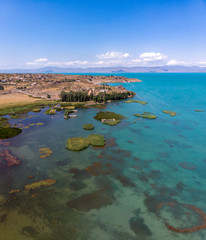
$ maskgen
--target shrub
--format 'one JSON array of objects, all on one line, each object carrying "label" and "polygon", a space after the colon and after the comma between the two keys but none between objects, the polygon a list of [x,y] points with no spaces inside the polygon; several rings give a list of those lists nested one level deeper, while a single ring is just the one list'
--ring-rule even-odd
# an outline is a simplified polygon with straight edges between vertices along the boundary
[{"label": "shrub", "polygon": [[93,130],[94,129],[94,125],[92,124],[85,124],[83,127],[83,129],[88,130]]}]

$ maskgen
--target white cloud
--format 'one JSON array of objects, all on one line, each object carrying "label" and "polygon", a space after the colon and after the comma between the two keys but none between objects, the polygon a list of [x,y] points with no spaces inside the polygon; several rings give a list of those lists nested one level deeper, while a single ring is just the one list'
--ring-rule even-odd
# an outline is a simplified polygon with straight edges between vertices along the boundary
[{"label": "white cloud", "polygon": [[102,59],[116,59],[114,58],[118,59],[125,58],[127,58],[131,55],[128,53],[117,52],[111,51],[113,52],[108,52],[104,54],[97,55],[97,58]]},{"label": "white cloud", "polygon": [[35,59],[34,62],[48,62],[48,59],[46,58],[38,58],[40,59]]},{"label": "white cloud", "polygon": [[65,66],[80,65],[84,65],[88,64],[88,61],[69,61],[67,62],[48,62],[44,65],[49,66]]},{"label": "white cloud", "polygon": [[146,62],[159,61],[164,60],[168,58],[167,55],[163,54],[158,52],[159,53],[151,52],[144,52],[146,53],[142,53],[139,57],[141,60],[142,58],[142,61]]},{"label": "white cloud", "polygon": [[200,64],[193,62],[191,62],[179,61],[172,59],[174,60],[171,60],[165,65],[170,66],[196,66]]},{"label": "white cloud", "polygon": [[45,63],[46,62],[48,62],[48,59],[46,58],[38,58],[40,59],[36,59],[32,62],[27,62],[26,65],[35,65],[33,66],[37,65],[41,65]]}]

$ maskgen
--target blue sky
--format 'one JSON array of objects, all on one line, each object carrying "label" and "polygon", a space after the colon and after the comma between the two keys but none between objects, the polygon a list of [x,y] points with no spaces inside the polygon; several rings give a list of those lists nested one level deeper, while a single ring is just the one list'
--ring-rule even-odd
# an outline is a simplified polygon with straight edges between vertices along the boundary
[{"label": "blue sky", "polygon": [[116,0],[0,0],[0,69],[13,68],[33,68],[49,66],[72,67],[134,66],[182,65],[189,65],[206,66],[206,0]]}]

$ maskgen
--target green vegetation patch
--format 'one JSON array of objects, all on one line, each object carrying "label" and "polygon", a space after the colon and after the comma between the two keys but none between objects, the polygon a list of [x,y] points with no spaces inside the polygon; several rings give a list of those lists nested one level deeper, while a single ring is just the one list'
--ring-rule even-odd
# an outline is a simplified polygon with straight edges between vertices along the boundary
[{"label": "green vegetation patch", "polygon": [[60,107],[55,107],[54,109],[59,112],[60,111],[62,111],[62,108]]},{"label": "green vegetation patch", "polygon": [[0,128],[0,139],[6,139],[11,138],[16,136],[22,132],[22,130],[18,128]]},{"label": "green vegetation patch", "polygon": [[54,109],[47,109],[45,112],[45,114],[50,115],[55,115],[56,114],[56,110]]},{"label": "green vegetation patch", "polygon": [[125,101],[125,103],[139,103],[143,105],[145,105],[149,103],[147,102],[146,102],[138,100],[127,100],[129,101]]},{"label": "green vegetation patch", "polygon": [[134,114],[134,116],[139,117],[150,119],[155,119],[158,117],[152,113],[149,112],[145,112],[141,114]]},{"label": "green vegetation patch", "polygon": [[40,112],[41,110],[41,108],[35,108],[31,111],[36,112]]},{"label": "green vegetation patch", "polygon": [[106,108],[106,104],[93,104],[85,106],[89,108],[94,108],[105,109]]},{"label": "green vegetation patch", "polygon": [[125,118],[123,115],[119,114],[117,114],[114,112],[104,111],[106,112],[100,111],[102,112],[97,113],[95,117],[94,117],[95,119],[100,121],[104,124],[112,126],[116,125],[121,122],[121,120]]},{"label": "green vegetation patch", "polygon": [[116,125],[121,122],[121,120],[109,119],[102,119],[102,123],[107,125],[112,126]]},{"label": "green vegetation patch", "polygon": [[5,117],[0,117],[0,128],[8,128],[12,125],[9,123],[9,119]]},{"label": "green vegetation patch", "polygon": [[97,120],[101,121],[103,119],[111,119],[120,120],[120,121],[125,118],[123,115],[119,114],[117,114],[114,112],[104,111],[106,112],[102,111],[98,113],[97,113],[95,117],[93,117]]},{"label": "green vegetation patch", "polygon": [[70,138],[67,140],[66,147],[68,149],[74,151],[80,151],[85,149],[88,148],[89,144],[88,140],[86,139],[88,138],[80,137],[72,137],[74,138]]},{"label": "green vegetation patch", "polygon": [[162,112],[166,114],[169,114],[171,116],[176,116],[176,112],[172,111],[164,110]]},{"label": "green vegetation patch", "polygon": [[94,129],[94,125],[92,124],[84,124],[83,129],[88,130],[93,130]]},{"label": "green vegetation patch", "polygon": [[50,106],[50,107],[54,106],[59,102],[55,101],[38,101],[33,103],[27,104],[20,106],[15,106],[7,108],[0,109],[0,116],[9,115],[14,116],[18,114],[25,114],[31,111],[33,111],[33,109],[39,107]]},{"label": "green vegetation patch", "polygon": [[89,147],[89,145],[91,145],[97,147],[103,147],[105,144],[105,140],[104,136],[95,134],[91,135],[87,136],[89,137],[76,137],[70,138],[68,139],[66,144],[66,148],[73,151],[80,151],[85,149]]},{"label": "green vegetation patch", "polygon": [[101,147],[105,145],[105,141],[104,136],[96,134],[91,134],[93,135],[89,135],[87,138],[88,141],[90,145],[98,147]]}]

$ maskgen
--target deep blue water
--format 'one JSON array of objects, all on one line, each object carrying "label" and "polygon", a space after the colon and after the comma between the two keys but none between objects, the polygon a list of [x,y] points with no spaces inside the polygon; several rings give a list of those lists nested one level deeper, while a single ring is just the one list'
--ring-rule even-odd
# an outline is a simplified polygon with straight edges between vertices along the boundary
[{"label": "deep blue water", "polygon": [[[43,122],[43,126],[32,126],[23,130],[22,134],[6,142],[11,142],[8,147],[0,145],[0,152],[7,148],[22,160],[22,164],[15,168],[0,169],[0,202],[9,198],[9,190],[18,188],[22,190],[20,194],[16,194],[16,198],[0,206],[0,226],[2,230],[2,240],[24,239],[65,240],[69,239],[90,240],[123,240],[127,239],[154,240],[184,240],[188,239],[201,240],[206,239],[206,204],[206,150],[205,146],[206,132],[206,74],[198,73],[154,73],[122,74],[117,75],[142,79],[142,83],[127,83],[123,84],[127,89],[136,92],[134,99],[148,102],[147,105],[117,101],[108,104],[106,110],[122,114],[128,118],[115,126],[107,126],[93,118],[100,109],[79,109],[76,119],[64,120],[62,111],[53,117],[44,114],[44,110],[40,113],[30,113],[31,118],[14,121],[18,124],[22,123],[26,126],[31,123]],[[89,148],[80,152],[72,152],[64,148],[68,137],[87,136],[92,133],[103,134],[109,143],[107,148],[99,149]],[[24,192],[23,186],[34,181],[27,178],[33,174],[36,181],[52,177],[58,181],[55,186],[31,193]],[[134,117],[134,113],[152,112],[158,118],[153,120]],[[54,152],[50,157],[41,160],[39,150],[43,147],[51,148]],[[95,129],[90,132],[81,129],[84,123],[91,123],[95,125]],[[167,110],[178,112],[175,117],[161,112]],[[92,166],[94,174],[89,173],[85,170],[88,166]],[[194,110],[205,110],[198,113]]]}]

